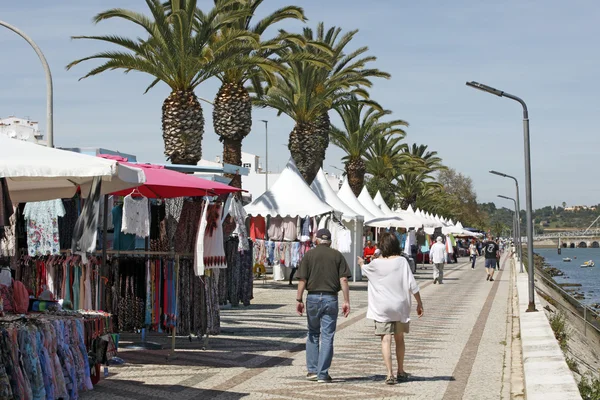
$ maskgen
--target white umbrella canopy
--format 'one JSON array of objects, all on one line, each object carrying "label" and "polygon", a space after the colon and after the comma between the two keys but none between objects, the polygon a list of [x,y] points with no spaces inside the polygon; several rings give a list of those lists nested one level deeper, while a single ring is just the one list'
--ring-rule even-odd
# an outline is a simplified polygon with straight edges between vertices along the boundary
[{"label": "white umbrella canopy", "polygon": [[312,184],[310,186],[314,193],[323,201],[327,203],[336,210],[342,213],[342,218],[345,220],[352,220],[358,218],[362,219],[363,217],[359,215],[341,200],[330,185],[322,168],[321,168]]},{"label": "white umbrella canopy", "polygon": [[145,182],[144,172],[140,169],[122,165],[115,161],[44,146],[11,138],[0,136],[0,178],[6,178],[12,202],[16,203],[40,201],[72,197],[80,186],[82,195],[87,196],[89,192],[94,177],[102,177],[102,195],[139,186]]}]

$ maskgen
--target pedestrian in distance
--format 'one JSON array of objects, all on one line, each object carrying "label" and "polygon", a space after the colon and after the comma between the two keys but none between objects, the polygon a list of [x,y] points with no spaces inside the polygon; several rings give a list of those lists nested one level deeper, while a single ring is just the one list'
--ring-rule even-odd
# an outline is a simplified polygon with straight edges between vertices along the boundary
[{"label": "pedestrian in distance", "polygon": [[490,281],[494,281],[493,277],[496,266],[497,259],[499,258],[499,248],[497,243],[492,240],[491,236],[488,236],[487,241],[483,245],[485,260],[485,266],[487,274],[486,280]]},{"label": "pedestrian in distance", "polygon": [[[317,246],[306,253],[302,260],[298,271],[297,312],[301,317],[306,309],[308,332],[306,346],[307,379],[321,383],[333,382],[329,372],[334,352],[334,338],[339,310],[338,301],[338,293],[342,290],[344,299],[342,310],[344,317],[348,316],[350,312],[349,287],[348,280],[351,276],[350,269],[343,255],[338,251],[330,248],[331,244],[331,232],[326,229],[320,229],[317,233],[316,240]],[[303,295],[305,288],[308,292],[305,306],[303,300]]]},{"label": "pedestrian in distance", "polygon": [[475,240],[473,239],[469,247],[469,251],[470,257],[472,264],[472,269],[476,268],[475,267],[477,256],[478,252]]},{"label": "pedestrian in distance", "polygon": [[[389,233],[382,233],[379,243],[381,257],[374,260],[369,264],[365,264],[363,259],[357,258],[364,276],[368,277],[368,305],[367,318],[374,320],[376,335],[381,337],[382,354],[387,372],[385,383],[390,385],[408,380],[409,375],[404,368],[405,345],[404,334],[409,332],[411,306],[411,295],[415,297],[417,304],[417,314],[419,318],[423,316],[424,311],[419,291],[419,287],[410,268],[407,258],[401,254],[400,243],[394,235]],[[391,345],[393,335],[394,338],[398,368],[395,377],[393,371]]]},{"label": "pedestrian in distance", "polygon": [[443,242],[442,237],[438,236],[435,243],[431,246],[430,252],[430,256],[432,260],[433,264],[433,283],[436,284],[436,283],[443,284],[443,272],[447,257],[446,245]]},{"label": "pedestrian in distance", "polygon": [[363,256],[366,264],[367,263],[368,264],[372,259],[376,249],[376,246],[374,246],[371,240],[367,240],[366,246],[363,251]]}]

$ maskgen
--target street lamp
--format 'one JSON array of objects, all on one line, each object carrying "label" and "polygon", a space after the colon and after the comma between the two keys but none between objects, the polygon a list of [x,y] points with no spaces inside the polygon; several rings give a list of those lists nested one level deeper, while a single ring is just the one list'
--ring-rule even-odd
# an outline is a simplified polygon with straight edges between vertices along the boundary
[{"label": "street lamp", "polygon": [[520,229],[520,212],[519,189],[518,182],[516,178],[507,174],[492,170],[489,173],[503,177],[513,179],[515,183],[516,187],[516,196],[517,218],[516,234],[518,241],[514,243],[517,247],[520,264],[520,273],[523,273],[522,254],[521,232]]},{"label": "street lamp", "polygon": [[268,121],[266,120],[261,120],[265,125],[265,192],[269,190],[268,181]]},{"label": "street lamp", "polygon": [[[517,242],[517,238],[516,240],[517,234],[517,230],[516,226],[518,223],[518,208],[516,200],[510,197],[505,196],[501,195],[498,195],[499,198],[508,199],[506,200],[511,200],[514,202],[514,206],[515,210],[514,209],[515,216],[513,220],[513,237],[515,241],[516,244]],[[522,272],[524,271],[519,271]]]},{"label": "street lamp", "polygon": [[45,72],[47,95],[47,135],[46,139],[48,147],[54,147],[53,132],[53,83],[50,69],[45,57],[41,50],[33,40],[21,30],[5,22],[0,21],[0,26],[3,26],[16,33],[28,42],[29,44],[34,50],[38,56],[41,62]]},{"label": "street lamp", "polygon": [[525,165],[526,206],[526,215],[527,219],[526,223],[528,251],[529,277],[529,303],[527,312],[532,312],[537,311],[535,307],[535,286],[534,273],[533,238],[532,203],[531,174],[530,149],[529,121],[526,103],[520,98],[505,92],[477,82],[466,82],[466,85],[482,91],[502,97],[508,98],[518,102],[522,105],[523,113],[524,149]]}]

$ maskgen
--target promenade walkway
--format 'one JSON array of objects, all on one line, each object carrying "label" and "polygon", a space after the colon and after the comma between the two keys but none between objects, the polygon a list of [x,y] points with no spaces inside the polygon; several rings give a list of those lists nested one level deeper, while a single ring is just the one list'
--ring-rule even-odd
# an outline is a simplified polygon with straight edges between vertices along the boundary
[{"label": "promenade walkway", "polygon": [[367,282],[351,284],[352,314],[346,319],[339,317],[334,360],[330,372],[335,381],[331,385],[306,381],[304,342],[306,319],[295,314],[295,289],[281,282],[256,283],[253,306],[222,311],[222,335],[211,339],[207,351],[200,350],[200,343],[178,338],[176,357],[166,360],[168,351],[123,351],[119,354],[128,363],[120,367],[110,367],[110,377],[101,381],[94,391],[84,394],[81,399],[135,399],[144,400],[169,399],[389,399],[511,399],[511,274],[509,261],[493,282],[486,281],[482,258],[473,271],[463,258],[461,263],[448,265],[444,285],[432,285],[430,267],[416,271],[425,307],[425,317],[411,321],[411,332],[407,337],[406,370],[414,375],[409,382],[391,386],[384,385],[385,371],[381,357],[379,339],[373,335],[373,323],[365,318],[367,302]]}]

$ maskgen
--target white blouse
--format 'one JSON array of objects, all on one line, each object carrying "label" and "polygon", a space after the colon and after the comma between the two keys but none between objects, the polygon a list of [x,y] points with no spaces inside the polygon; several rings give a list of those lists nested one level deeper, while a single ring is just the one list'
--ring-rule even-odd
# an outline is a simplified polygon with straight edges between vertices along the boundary
[{"label": "white blouse", "polygon": [[123,208],[122,227],[122,233],[132,234],[144,238],[149,236],[150,232],[149,207],[149,203],[148,199],[144,197],[136,199],[129,195],[124,198]]}]

